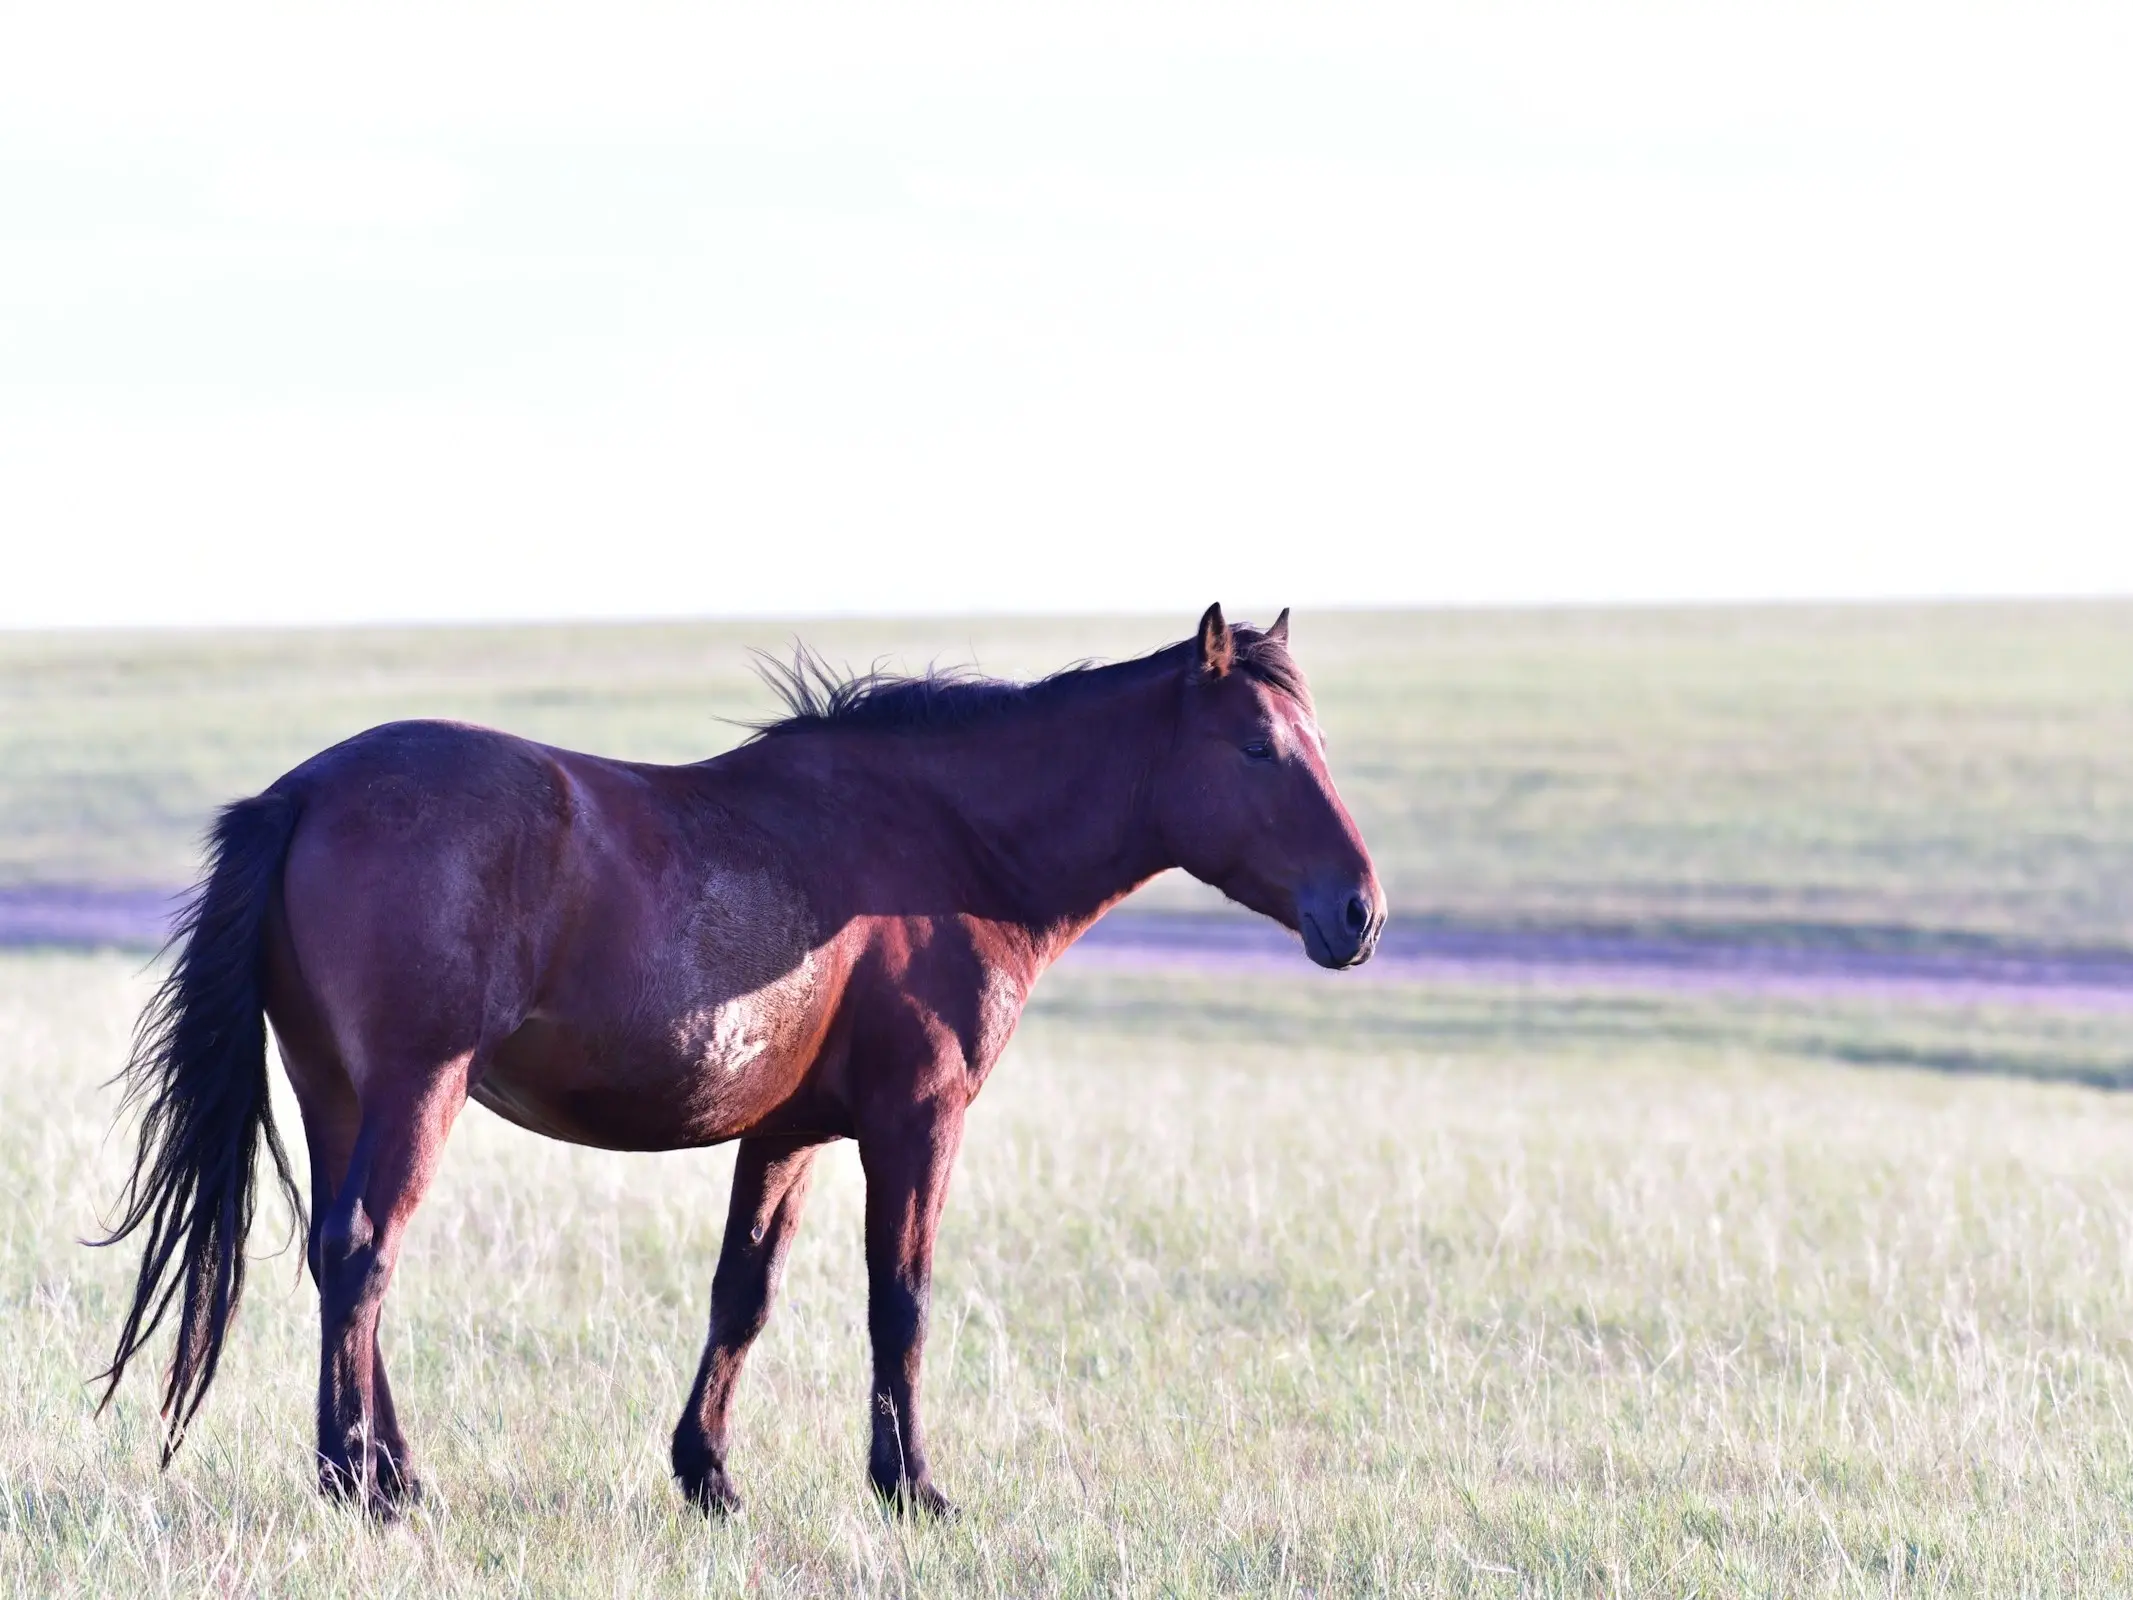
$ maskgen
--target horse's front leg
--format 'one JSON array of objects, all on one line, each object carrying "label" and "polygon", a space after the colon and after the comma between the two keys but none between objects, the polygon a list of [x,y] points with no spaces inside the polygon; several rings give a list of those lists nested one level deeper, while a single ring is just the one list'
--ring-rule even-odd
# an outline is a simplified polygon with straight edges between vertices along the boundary
[{"label": "horse's front leg", "polygon": [[934,1243],[950,1172],[960,1141],[964,1106],[922,1101],[860,1135],[860,1151],[866,1178],[866,1246],[869,1276],[869,1321],[873,1352],[872,1436],[869,1470],[874,1489],[895,1509],[951,1516],[956,1508],[931,1482],[920,1410],[921,1371]]},{"label": "horse's front leg", "polygon": [[673,1471],[687,1498],[707,1513],[733,1511],[740,1503],[727,1468],[728,1421],[733,1394],[750,1346],[767,1322],[786,1257],[797,1233],[819,1140],[749,1138],[739,1145],[725,1234],[712,1285],[710,1331],[692,1392],[672,1439]]}]

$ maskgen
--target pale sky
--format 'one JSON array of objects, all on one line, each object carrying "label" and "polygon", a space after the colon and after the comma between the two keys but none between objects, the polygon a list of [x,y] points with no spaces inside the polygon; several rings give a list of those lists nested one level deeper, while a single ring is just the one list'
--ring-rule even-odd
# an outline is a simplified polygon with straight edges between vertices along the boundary
[{"label": "pale sky", "polygon": [[1314,606],[2133,592],[2133,6],[1586,4],[1554,6],[581,7],[9,6],[0,12],[0,626],[687,614],[1192,609],[1222,595]]}]

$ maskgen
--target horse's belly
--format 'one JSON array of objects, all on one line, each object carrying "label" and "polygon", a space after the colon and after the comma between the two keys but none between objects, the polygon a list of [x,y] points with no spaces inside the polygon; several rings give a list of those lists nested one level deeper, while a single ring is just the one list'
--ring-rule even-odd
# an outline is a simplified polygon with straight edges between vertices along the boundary
[{"label": "horse's belly", "polygon": [[795,887],[770,871],[714,862],[681,889],[646,901],[640,884],[607,883],[600,915],[580,918],[611,931],[601,939],[582,932],[565,944],[537,989],[533,1012],[497,1050],[474,1095],[501,1114],[533,1130],[576,1143],[640,1150],[685,1148],[748,1134],[788,1100],[809,1076],[839,994],[844,966],[829,947],[817,948],[807,905]]},{"label": "horse's belly", "polygon": [[613,1149],[648,1150],[687,1148],[729,1140],[752,1130],[791,1099],[806,1077],[814,1055],[808,1019],[742,999],[682,1010],[662,1029],[585,1028],[565,1018],[532,1017],[499,1046],[486,1070],[469,1095],[521,1127],[564,1141]]}]

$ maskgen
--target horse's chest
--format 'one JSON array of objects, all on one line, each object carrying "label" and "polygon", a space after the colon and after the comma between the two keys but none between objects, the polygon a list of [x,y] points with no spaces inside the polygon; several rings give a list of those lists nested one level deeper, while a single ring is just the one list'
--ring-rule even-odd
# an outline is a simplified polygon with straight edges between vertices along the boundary
[{"label": "horse's chest", "polygon": [[972,1023],[964,1048],[964,1064],[970,1092],[974,1095],[989,1076],[1014,1033],[1027,997],[1026,984],[1018,975],[1001,967],[985,970],[977,985],[971,1008]]}]

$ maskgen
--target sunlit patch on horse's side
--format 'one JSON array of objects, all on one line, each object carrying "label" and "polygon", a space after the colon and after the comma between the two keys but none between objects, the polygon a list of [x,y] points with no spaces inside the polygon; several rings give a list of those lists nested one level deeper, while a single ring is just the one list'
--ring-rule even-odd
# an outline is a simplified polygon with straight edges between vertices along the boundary
[{"label": "sunlit patch on horse's side", "polygon": [[761,1055],[769,1045],[766,1036],[750,1034],[755,1018],[751,1007],[746,1000],[735,1000],[685,1015],[674,1030],[677,1049],[697,1060],[706,1073],[734,1074]]}]

